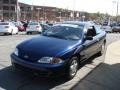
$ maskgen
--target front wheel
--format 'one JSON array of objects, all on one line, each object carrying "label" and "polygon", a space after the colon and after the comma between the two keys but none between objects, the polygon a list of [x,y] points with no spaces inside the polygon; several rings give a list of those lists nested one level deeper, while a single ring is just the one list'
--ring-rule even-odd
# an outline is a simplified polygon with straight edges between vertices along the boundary
[{"label": "front wheel", "polygon": [[73,57],[73,59],[72,57],[68,66],[68,70],[67,77],[68,79],[72,79],[76,74],[78,69],[78,58],[77,57]]},{"label": "front wheel", "polygon": [[99,54],[100,56],[104,54],[105,50],[105,43],[102,44],[100,49],[101,49],[99,53],[98,52],[98,56]]}]

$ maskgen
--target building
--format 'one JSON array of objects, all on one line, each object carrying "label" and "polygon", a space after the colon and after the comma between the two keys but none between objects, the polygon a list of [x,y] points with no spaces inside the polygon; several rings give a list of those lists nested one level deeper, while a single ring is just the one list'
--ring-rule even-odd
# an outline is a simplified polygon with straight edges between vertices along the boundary
[{"label": "building", "polygon": [[5,20],[13,19],[17,19],[15,18],[16,16],[15,8],[16,6],[17,0],[0,0],[0,19],[7,19]]},{"label": "building", "polygon": [[[58,8],[54,7],[40,6],[32,5],[21,3],[19,2],[20,9],[19,14],[19,19],[22,20],[30,20],[45,21],[57,21],[72,20],[79,20],[80,18],[79,19],[80,12],[78,11],[74,11],[74,17],[72,17],[73,15],[71,17],[71,14],[73,14],[73,11],[71,10]],[[16,20],[17,16],[16,6],[17,4],[17,0],[0,0],[0,19],[11,20]]]},{"label": "building", "polygon": [[[20,13],[21,11],[20,20],[30,20],[45,21],[59,21],[57,22],[67,20],[72,20],[73,18],[72,16],[71,18],[71,14],[73,11],[72,10],[64,9],[54,7],[42,6],[30,5],[22,3],[19,3],[20,7]],[[79,11],[75,11],[74,14],[75,17],[74,18],[74,20],[78,20],[81,18],[79,17],[80,13]]]}]

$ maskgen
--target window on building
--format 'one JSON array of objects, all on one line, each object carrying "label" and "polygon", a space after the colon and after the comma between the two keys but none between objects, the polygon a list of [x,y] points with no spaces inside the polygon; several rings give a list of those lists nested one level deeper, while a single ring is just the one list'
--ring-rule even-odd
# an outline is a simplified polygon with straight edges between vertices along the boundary
[{"label": "window on building", "polygon": [[3,10],[9,10],[9,6],[3,6]]},{"label": "window on building", "polygon": [[24,11],[24,7],[20,7],[21,11]]},{"label": "window on building", "polygon": [[2,10],[2,6],[0,6],[0,10]]},{"label": "window on building", "polygon": [[10,0],[11,5],[12,4],[16,4],[17,2],[17,0]]},{"label": "window on building", "polygon": [[15,6],[11,6],[11,9],[9,10],[15,11]]},{"label": "window on building", "polygon": [[3,13],[4,18],[5,17],[9,17],[9,13]]},{"label": "window on building", "polygon": [[3,0],[3,4],[9,4],[9,0]]},{"label": "window on building", "polygon": [[31,17],[31,14],[29,13],[26,14],[28,15],[26,16]]},{"label": "window on building", "polygon": [[10,13],[10,17],[14,17],[14,13]]},{"label": "window on building", "polygon": [[26,7],[26,10],[29,11],[32,9],[30,7]]}]

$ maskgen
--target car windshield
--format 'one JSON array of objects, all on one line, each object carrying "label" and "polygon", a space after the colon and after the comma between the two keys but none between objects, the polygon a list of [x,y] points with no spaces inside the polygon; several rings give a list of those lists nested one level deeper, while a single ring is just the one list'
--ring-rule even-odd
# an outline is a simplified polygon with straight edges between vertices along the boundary
[{"label": "car windshield", "polygon": [[51,27],[47,30],[45,32],[44,31],[42,35],[45,36],[58,38],[62,39],[73,40],[77,40],[81,39],[82,34],[83,30],[83,27],[75,26],[76,25],[72,26],[62,25],[57,25],[52,27]]},{"label": "car windshield", "polygon": [[31,22],[33,23],[29,23],[29,25],[38,25],[38,23],[36,22]]},{"label": "car windshield", "polygon": [[106,23],[103,23],[103,26],[108,26],[108,25],[107,21]]}]

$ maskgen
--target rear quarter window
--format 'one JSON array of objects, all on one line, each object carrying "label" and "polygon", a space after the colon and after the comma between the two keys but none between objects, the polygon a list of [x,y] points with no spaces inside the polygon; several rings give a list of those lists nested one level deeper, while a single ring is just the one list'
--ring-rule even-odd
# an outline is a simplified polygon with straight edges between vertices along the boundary
[{"label": "rear quarter window", "polygon": [[100,34],[102,31],[101,27],[99,26],[95,26],[96,32],[98,34]]}]

